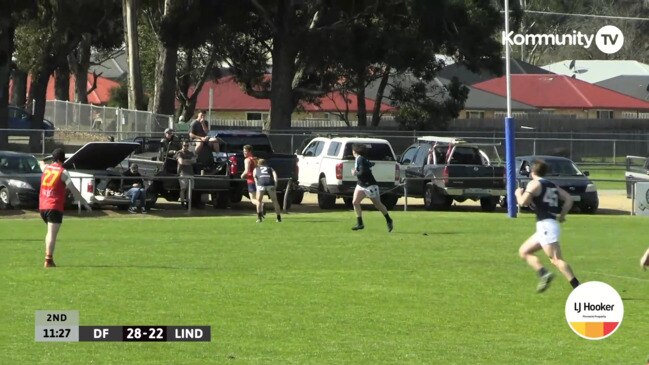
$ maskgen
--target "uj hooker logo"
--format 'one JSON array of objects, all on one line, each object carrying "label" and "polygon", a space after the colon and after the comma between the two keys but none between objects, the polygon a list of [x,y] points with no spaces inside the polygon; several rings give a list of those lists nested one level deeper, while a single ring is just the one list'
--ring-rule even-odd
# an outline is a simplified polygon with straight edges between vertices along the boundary
[{"label": "uj hooker logo", "polygon": [[546,45],[557,46],[572,45],[581,46],[585,48],[590,48],[594,42],[600,51],[607,54],[612,54],[618,52],[622,47],[624,43],[624,37],[620,29],[610,24],[599,29],[595,35],[574,30],[570,33],[564,34],[514,34],[513,30],[508,33],[502,31],[502,41],[503,45],[507,44],[511,46],[530,45]]},{"label": "uj hooker logo", "polygon": [[583,338],[591,340],[597,340],[605,338],[613,334],[619,327],[622,321],[624,312],[623,303],[617,291],[609,285],[602,282],[593,281],[582,284],[572,291],[567,300],[565,308],[566,319],[571,329],[578,335]]}]

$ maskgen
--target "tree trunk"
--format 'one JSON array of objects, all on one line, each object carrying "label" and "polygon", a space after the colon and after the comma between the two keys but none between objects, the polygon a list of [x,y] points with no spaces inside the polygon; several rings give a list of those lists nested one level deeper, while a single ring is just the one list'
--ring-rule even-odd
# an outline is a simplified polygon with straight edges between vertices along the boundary
[{"label": "tree trunk", "polygon": [[190,118],[193,116],[195,104],[195,102],[191,108],[189,106],[189,91],[191,84],[191,80],[190,73],[192,69],[193,61],[193,57],[194,49],[184,49],[185,55],[185,62],[181,70],[181,75],[178,80],[177,89],[178,97],[180,104],[180,106],[177,112],[177,117],[182,116],[185,122],[189,122]]},{"label": "tree trunk", "polygon": [[365,95],[365,73],[363,68],[358,74],[358,80],[356,93],[357,99],[357,109],[358,127],[367,127],[367,113]]},{"label": "tree trunk", "polygon": [[[52,70],[46,66],[44,69],[40,70],[34,74],[30,90],[30,95],[34,106],[32,119],[30,129],[41,129],[45,111],[46,99],[46,93],[50,75],[52,74]],[[41,152],[41,144],[42,134],[40,131],[31,133],[29,139],[30,153]]]},{"label": "tree trunk", "polygon": [[128,61],[128,91],[129,109],[145,110],[143,90],[140,68],[139,49],[137,25],[137,19],[139,0],[123,0],[123,13],[125,33],[126,53]]},{"label": "tree trunk", "polygon": [[391,68],[387,65],[381,78],[381,80],[377,92],[375,99],[375,103],[372,116],[372,120],[371,125],[376,128],[379,124],[381,116],[381,109],[382,101],[387,84],[389,79]]},{"label": "tree trunk", "polygon": [[63,62],[56,70],[55,73],[55,100],[67,101],[69,100],[70,80],[70,71],[67,62]]},{"label": "tree trunk", "polygon": [[[11,17],[11,13],[7,11],[3,11],[3,13],[0,17],[0,130],[8,127],[9,77],[10,79],[12,61],[11,59],[14,48],[14,26]],[[8,149],[8,134],[4,132],[0,132],[0,150]]]},{"label": "tree trunk", "polygon": [[81,40],[74,53],[75,57],[68,57],[71,69],[75,77],[75,101],[84,104],[88,104],[88,72],[90,65],[91,48],[90,39],[90,35],[86,33],[82,35]]},{"label": "tree trunk", "polygon": [[156,63],[155,80],[155,86],[154,90],[152,112],[159,114],[165,114],[169,115],[174,114],[175,106],[176,76],[176,65],[178,57],[177,53],[178,51],[177,47],[172,46],[166,47],[159,41],[158,50],[158,55]]},{"label": "tree trunk", "polygon": [[272,66],[271,99],[270,123],[265,121],[264,130],[283,130],[290,129],[291,125],[291,116],[296,104],[293,91],[292,84],[295,73],[295,61],[296,53],[286,38],[282,39],[276,37],[272,52],[273,62]]},{"label": "tree trunk", "polygon": [[17,68],[13,68],[11,76],[12,81],[12,86],[10,94],[10,99],[9,103],[16,106],[24,108],[26,103],[27,93],[27,73]]}]

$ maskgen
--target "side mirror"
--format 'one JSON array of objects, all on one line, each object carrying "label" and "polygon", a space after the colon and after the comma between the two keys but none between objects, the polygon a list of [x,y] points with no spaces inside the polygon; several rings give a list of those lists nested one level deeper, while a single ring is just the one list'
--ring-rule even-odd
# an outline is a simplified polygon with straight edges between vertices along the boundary
[{"label": "side mirror", "polygon": [[583,175],[585,176],[589,176],[590,175],[589,171],[583,171]]}]

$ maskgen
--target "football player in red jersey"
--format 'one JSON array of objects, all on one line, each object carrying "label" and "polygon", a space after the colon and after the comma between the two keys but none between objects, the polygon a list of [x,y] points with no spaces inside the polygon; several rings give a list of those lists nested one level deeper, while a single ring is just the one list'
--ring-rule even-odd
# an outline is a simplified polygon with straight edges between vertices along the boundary
[{"label": "football player in red jersey", "polygon": [[39,198],[39,208],[40,214],[43,220],[47,225],[47,233],[45,239],[45,260],[44,267],[55,267],[53,256],[57,235],[62,223],[64,207],[67,195],[66,188],[72,193],[75,198],[83,204],[86,209],[91,210],[91,208],[81,194],[75,187],[67,171],[63,168],[62,164],[65,159],[65,152],[61,149],[57,147],[52,154],[54,162],[46,166],[41,177],[41,184]]}]

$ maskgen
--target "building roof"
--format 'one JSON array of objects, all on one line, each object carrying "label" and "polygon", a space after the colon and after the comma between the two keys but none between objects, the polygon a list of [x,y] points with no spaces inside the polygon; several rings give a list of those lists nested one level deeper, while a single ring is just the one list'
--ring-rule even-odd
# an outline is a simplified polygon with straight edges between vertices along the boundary
[{"label": "building roof", "polygon": [[643,100],[649,101],[649,76],[618,76],[597,83],[597,85],[604,87],[611,90]]},{"label": "building roof", "polygon": [[[128,62],[126,56],[125,51],[123,51],[113,57],[108,59],[97,65],[92,65],[88,68],[90,73],[95,72],[106,78],[120,81],[126,79],[128,71]],[[94,62],[98,61],[95,58],[93,61]],[[92,56],[96,58],[96,55]]]},{"label": "building roof", "polygon": [[[634,110],[649,110],[649,102],[638,99],[595,85],[563,75],[551,75],[546,74],[542,75],[511,75],[512,99],[521,102],[540,108],[573,109],[611,109]],[[495,93],[502,96],[506,96],[506,82],[505,77],[501,77],[479,83],[473,87],[486,91]]]},{"label": "building roof", "polygon": [[[502,96],[489,92],[477,89],[468,85],[469,93],[463,110],[506,110],[506,99]],[[405,86],[411,85],[419,80],[410,74],[404,74],[391,77],[384,91],[384,99],[391,103],[388,98],[395,84],[401,84]],[[536,107],[512,100],[512,109],[522,111],[539,111]],[[380,80],[376,80],[366,87],[366,95],[371,98],[375,98]],[[450,80],[440,77],[438,77],[427,85],[430,87],[441,87],[450,84]],[[429,92],[428,96],[439,102],[443,102],[448,92],[440,91],[442,92]]]},{"label": "building roof", "polygon": [[637,61],[627,60],[566,60],[543,66],[542,68],[557,74],[570,76],[591,83],[598,83],[605,80],[619,76],[642,75],[649,76],[649,65],[641,63]]},{"label": "building roof", "polygon": [[[97,87],[88,96],[88,103],[95,105],[104,105],[108,103],[110,99],[110,90],[115,87],[119,87],[119,83],[115,81],[102,77],[97,77]],[[55,95],[55,81],[53,76],[50,76],[47,87],[46,96],[46,100],[56,100]],[[75,85],[76,79],[72,74],[70,77],[70,83],[68,100],[73,101],[75,97]],[[86,90],[89,90],[92,86],[94,78],[93,73],[88,73],[88,78]],[[29,88],[31,84],[31,75],[28,75],[26,92],[29,93]],[[10,85],[13,83],[10,79]]]},{"label": "building roof", "polygon": [[[497,77],[497,75],[490,71],[484,70],[478,73],[475,73],[471,71],[464,65],[456,63],[445,67],[440,70],[437,75],[439,77],[451,80],[453,77],[457,77],[459,81],[466,85],[471,85]],[[511,74],[537,74],[552,73],[539,67],[523,61],[511,57],[510,62],[510,70]],[[505,75],[505,60],[503,57],[502,62],[502,74]]]},{"label": "building roof", "polygon": [[[209,101],[210,89],[213,89],[213,98],[212,109],[219,111],[261,111],[266,112],[270,111],[271,104],[269,99],[259,99],[245,93],[241,87],[235,80],[233,76],[227,76],[219,79],[218,82],[210,81],[205,82],[197,99],[196,108],[207,110],[210,105]],[[346,95],[347,103],[341,93],[337,92],[333,92],[321,97],[318,105],[311,103],[302,103],[301,105],[304,110],[308,112],[342,112],[346,110],[346,103],[349,112],[353,113],[358,111],[358,104],[356,95],[350,94]],[[366,109],[370,112],[374,107],[375,103],[372,99],[366,98]],[[392,106],[382,103],[381,108],[382,113],[395,109]]]}]

